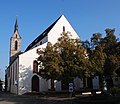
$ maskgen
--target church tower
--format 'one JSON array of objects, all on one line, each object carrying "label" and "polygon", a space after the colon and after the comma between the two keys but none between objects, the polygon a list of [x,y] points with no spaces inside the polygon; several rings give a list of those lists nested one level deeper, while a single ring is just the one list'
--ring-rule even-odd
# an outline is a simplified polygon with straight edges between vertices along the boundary
[{"label": "church tower", "polygon": [[13,61],[20,52],[21,40],[21,38],[18,31],[18,22],[16,17],[16,20],[14,28],[14,33],[10,39],[10,63]]}]

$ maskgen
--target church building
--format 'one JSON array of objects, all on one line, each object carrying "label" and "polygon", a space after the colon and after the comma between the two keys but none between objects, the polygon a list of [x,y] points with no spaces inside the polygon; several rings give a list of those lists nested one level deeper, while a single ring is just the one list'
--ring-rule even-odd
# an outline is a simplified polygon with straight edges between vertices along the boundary
[{"label": "church building", "polygon": [[[57,42],[57,40],[60,36],[60,35],[63,31],[68,32],[73,35],[71,37],[75,39],[80,37],[78,35],[76,32],[63,14],[57,20],[44,31],[29,45],[28,46],[24,52],[21,52],[20,48],[21,44],[21,37],[18,30],[18,22],[17,18],[15,24],[14,28],[14,32],[10,40],[10,57],[9,66],[7,67],[6,74],[6,89],[12,93],[14,93],[20,95],[29,92],[34,92],[32,91],[38,92],[49,91],[47,90],[51,89],[51,80],[48,80],[44,79],[36,73],[39,71],[38,66],[36,59],[38,57],[38,53],[37,53],[39,49],[44,48],[46,47],[48,42],[50,42],[53,44]],[[74,81],[75,89],[77,90],[83,87],[83,82],[78,78],[77,77]],[[61,91],[61,81],[55,81],[55,91]],[[94,82],[93,85],[95,88],[99,88],[98,77],[97,77],[92,81]]]}]

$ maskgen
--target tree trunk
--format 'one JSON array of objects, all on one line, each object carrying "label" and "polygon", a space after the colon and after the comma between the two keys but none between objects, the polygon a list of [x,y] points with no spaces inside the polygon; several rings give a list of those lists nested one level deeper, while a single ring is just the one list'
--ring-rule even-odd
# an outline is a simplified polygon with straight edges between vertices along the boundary
[{"label": "tree trunk", "polygon": [[86,88],[87,86],[86,82],[86,78],[84,76],[83,81],[83,88]]},{"label": "tree trunk", "polygon": [[106,77],[107,87],[109,90],[112,86],[113,88],[113,81],[111,76],[107,78]]},{"label": "tree trunk", "polygon": [[54,79],[51,79],[51,90],[54,91],[55,91],[54,84]]}]

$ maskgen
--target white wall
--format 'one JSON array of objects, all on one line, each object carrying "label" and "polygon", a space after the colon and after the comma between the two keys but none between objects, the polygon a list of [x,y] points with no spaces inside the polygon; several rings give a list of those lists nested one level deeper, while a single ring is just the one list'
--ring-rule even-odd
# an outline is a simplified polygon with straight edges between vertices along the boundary
[{"label": "white wall", "polygon": [[[17,57],[16,60],[9,66],[9,70],[11,71],[8,72],[10,75],[7,79],[8,82],[7,91],[11,91],[9,92],[13,93],[17,94],[17,90],[18,86],[17,83],[14,83],[18,81],[18,60],[19,60]],[[10,72],[11,73],[9,73],[9,72]]]},{"label": "white wall", "polygon": [[99,77],[97,76],[92,79],[93,83],[93,89],[99,89]]},{"label": "white wall", "polygon": [[54,26],[50,31],[48,34],[48,42],[52,42],[50,43],[54,44],[58,41],[57,40],[60,36],[60,35],[63,31],[63,26],[65,26],[65,32],[67,32],[67,31],[71,33],[72,37],[76,39],[77,38],[79,38],[78,34],[77,34],[68,21],[63,14],[62,16],[57,22]]},{"label": "white wall", "polygon": [[61,83],[61,81],[54,80],[56,81],[54,81],[55,85],[55,91],[61,91],[62,90],[61,86],[62,88]]},{"label": "white wall", "polygon": [[[36,51],[38,48],[42,48],[46,47],[47,43],[44,44],[39,46],[24,53],[20,55],[19,56],[19,94],[22,94],[26,92],[30,92],[31,90],[31,80],[34,74],[33,71],[33,61],[36,60],[37,56],[38,58],[38,53],[37,55]],[[41,83],[40,86],[42,86]]]},{"label": "white wall", "polygon": [[45,78],[44,80],[41,76],[40,81],[40,91],[48,91],[48,80],[47,82]]},{"label": "white wall", "polygon": [[63,31],[63,25],[65,28],[65,32],[71,32],[69,33],[73,36],[71,37],[75,39],[78,38],[79,40],[79,37],[77,33],[75,31],[71,25],[65,17],[63,14],[61,17],[49,32],[48,34],[49,35],[45,37],[32,47],[33,48],[34,48],[40,45],[40,42],[44,43],[47,42],[52,42],[50,43],[54,44],[58,41],[57,40],[60,36],[60,35]]},{"label": "white wall", "polygon": [[73,89],[77,90],[80,90],[80,88],[83,88],[83,82],[80,78],[76,77],[74,80],[74,84],[75,88]]}]

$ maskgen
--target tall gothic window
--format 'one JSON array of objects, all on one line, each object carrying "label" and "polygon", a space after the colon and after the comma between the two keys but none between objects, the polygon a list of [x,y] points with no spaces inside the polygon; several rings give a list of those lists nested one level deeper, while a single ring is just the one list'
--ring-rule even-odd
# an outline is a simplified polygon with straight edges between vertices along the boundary
[{"label": "tall gothic window", "polygon": [[38,73],[38,63],[35,59],[33,62],[33,73]]},{"label": "tall gothic window", "polygon": [[18,47],[18,43],[16,39],[15,44],[15,49],[16,51]]}]

